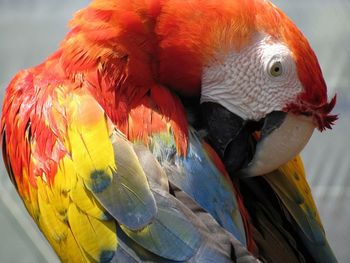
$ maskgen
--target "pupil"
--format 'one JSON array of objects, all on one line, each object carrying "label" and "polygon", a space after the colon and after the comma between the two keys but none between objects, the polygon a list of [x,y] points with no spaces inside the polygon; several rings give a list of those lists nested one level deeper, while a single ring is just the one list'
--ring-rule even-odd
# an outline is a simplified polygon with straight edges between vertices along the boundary
[{"label": "pupil", "polygon": [[280,68],[279,67],[275,67],[275,70],[273,71],[278,72],[280,71]]}]

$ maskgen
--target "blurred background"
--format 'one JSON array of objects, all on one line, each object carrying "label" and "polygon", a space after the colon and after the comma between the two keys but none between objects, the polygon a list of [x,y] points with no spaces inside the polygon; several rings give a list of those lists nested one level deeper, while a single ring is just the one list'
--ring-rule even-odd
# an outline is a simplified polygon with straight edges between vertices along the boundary
[{"label": "blurred background", "polygon": [[[304,159],[309,181],[330,243],[334,250],[339,262],[345,263],[349,262],[350,254],[350,138],[350,21],[350,0],[311,0],[307,1],[299,0],[273,0],[297,25],[304,32],[318,56],[329,90],[329,96],[338,93],[338,101],[335,112],[340,114],[340,118],[333,130],[322,133],[316,132],[302,154]],[[66,24],[74,12],[88,4],[89,0],[30,0],[0,0],[0,94],[2,102],[4,90],[14,74],[19,70],[38,64],[57,48],[60,41],[68,30]],[[0,263],[15,262],[59,262],[54,253],[29,217],[8,178],[1,161],[0,188]]]}]

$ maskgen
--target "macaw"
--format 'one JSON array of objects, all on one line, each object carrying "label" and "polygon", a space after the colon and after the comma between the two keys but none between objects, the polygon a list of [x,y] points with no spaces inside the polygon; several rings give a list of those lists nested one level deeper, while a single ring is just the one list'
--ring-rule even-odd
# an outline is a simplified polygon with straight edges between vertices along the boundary
[{"label": "macaw", "polygon": [[19,72],[10,83],[5,94],[1,123],[3,157],[9,175],[28,211],[59,257],[64,262],[260,262],[337,262],[328,244],[307,180],[299,154],[316,127],[321,131],[331,127],[337,117],[331,113],[336,101],[335,97],[328,102],[326,85],[316,57],[307,40],[286,15],[270,2],[262,0],[183,1],[177,0],[93,0],[90,5],[76,14],[70,23],[71,29],[57,50],[40,65]]}]

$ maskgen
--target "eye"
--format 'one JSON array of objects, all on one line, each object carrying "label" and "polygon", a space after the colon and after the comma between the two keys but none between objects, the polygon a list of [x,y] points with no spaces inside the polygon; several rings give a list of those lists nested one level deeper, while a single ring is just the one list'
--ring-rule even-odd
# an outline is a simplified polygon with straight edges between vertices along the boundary
[{"label": "eye", "polygon": [[275,61],[271,66],[269,70],[269,74],[274,77],[278,77],[279,76],[283,73],[282,64],[280,61]]}]

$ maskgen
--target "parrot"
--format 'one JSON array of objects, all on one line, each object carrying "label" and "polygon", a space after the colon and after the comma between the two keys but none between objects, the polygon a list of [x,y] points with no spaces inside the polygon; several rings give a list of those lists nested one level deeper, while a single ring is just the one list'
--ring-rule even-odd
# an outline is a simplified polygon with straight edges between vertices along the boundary
[{"label": "parrot", "polygon": [[337,97],[328,100],[326,84],[317,58],[305,36],[281,10],[267,0],[93,0],[89,5],[76,13],[69,23],[70,30],[54,53],[38,65],[18,72],[11,81],[5,93],[1,122],[3,160],[9,176],[27,210],[62,262],[309,262],[337,262],[325,234],[305,173],[300,153],[315,130],[331,129],[338,116],[332,113]]}]

